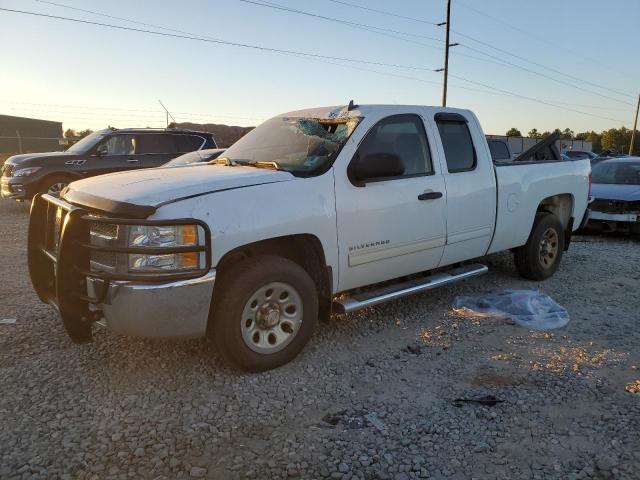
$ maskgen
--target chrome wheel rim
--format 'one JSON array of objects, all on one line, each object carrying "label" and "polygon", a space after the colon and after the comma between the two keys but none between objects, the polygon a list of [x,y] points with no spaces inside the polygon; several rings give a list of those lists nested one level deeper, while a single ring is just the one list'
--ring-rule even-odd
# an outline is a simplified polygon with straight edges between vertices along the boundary
[{"label": "chrome wheel rim", "polygon": [[303,317],[303,306],[301,297],[297,290],[287,283],[279,282],[272,282],[261,287],[254,292],[246,303],[242,313],[241,324],[242,337],[247,347],[256,353],[265,354],[273,354],[285,348],[296,336],[300,328]]},{"label": "chrome wheel rim", "polygon": [[539,251],[540,262],[544,268],[550,268],[556,259],[558,254],[558,247],[559,243],[557,231],[552,228],[548,228],[544,233],[540,242]]},{"label": "chrome wheel rim", "polygon": [[53,184],[48,188],[47,193],[48,194],[52,196],[59,197],[60,193],[68,184],[64,182],[58,182]]}]

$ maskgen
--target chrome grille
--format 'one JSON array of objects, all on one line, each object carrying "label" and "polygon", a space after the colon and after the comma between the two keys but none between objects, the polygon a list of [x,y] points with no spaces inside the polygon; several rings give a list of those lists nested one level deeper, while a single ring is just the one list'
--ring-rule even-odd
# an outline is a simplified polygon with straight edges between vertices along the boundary
[{"label": "chrome grille", "polygon": [[118,237],[119,229],[118,225],[105,223],[101,222],[90,222],[90,234],[96,236],[101,237],[107,239],[117,239]]},{"label": "chrome grille", "polygon": [[[89,230],[91,238],[91,243],[95,245],[106,246],[115,246],[119,235],[119,225],[97,221],[91,221],[89,224]],[[114,270],[117,266],[117,254],[112,252],[96,250],[91,252],[90,257],[92,270]]]},{"label": "chrome grille", "polygon": [[91,254],[91,264],[99,269],[102,269],[99,267],[106,267],[106,269],[115,269],[117,260],[117,254],[112,252],[97,251],[93,251]]}]

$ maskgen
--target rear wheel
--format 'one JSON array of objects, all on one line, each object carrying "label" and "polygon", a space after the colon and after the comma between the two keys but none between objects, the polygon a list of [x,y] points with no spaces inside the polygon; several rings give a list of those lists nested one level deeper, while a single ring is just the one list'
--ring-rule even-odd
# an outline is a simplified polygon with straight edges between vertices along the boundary
[{"label": "rear wheel", "polygon": [[557,217],[550,213],[541,212],[536,215],[533,227],[527,243],[514,251],[514,258],[516,267],[520,275],[531,280],[543,280],[551,276],[557,269],[560,263],[564,249],[564,231],[561,223]]},{"label": "rear wheel", "polygon": [[42,193],[45,193],[55,197],[59,197],[61,192],[70,182],[69,178],[64,176],[54,176],[46,179],[43,182],[40,189]]},{"label": "rear wheel", "polygon": [[230,268],[221,279],[215,291],[214,308],[210,333],[218,350],[227,361],[244,370],[256,372],[275,368],[292,360],[302,349],[310,338],[318,316],[318,298],[314,282],[303,268],[291,260],[273,256],[260,256],[244,260]]}]

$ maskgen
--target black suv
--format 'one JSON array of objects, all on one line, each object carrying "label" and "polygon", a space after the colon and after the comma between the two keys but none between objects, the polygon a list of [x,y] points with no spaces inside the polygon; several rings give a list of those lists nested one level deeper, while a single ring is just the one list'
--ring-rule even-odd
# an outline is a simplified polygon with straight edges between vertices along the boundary
[{"label": "black suv", "polygon": [[64,152],[37,153],[16,155],[9,158],[2,167],[1,196],[18,200],[30,200],[37,193],[42,192],[57,196],[68,183],[81,178],[130,169],[157,167],[184,153],[202,149],[209,149],[218,147],[210,133],[181,129],[115,129],[111,128],[95,132],[79,141]]}]

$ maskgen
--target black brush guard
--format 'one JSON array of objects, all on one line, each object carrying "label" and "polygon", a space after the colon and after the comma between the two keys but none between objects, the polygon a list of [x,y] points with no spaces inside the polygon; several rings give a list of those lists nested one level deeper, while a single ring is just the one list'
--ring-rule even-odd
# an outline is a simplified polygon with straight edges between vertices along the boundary
[{"label": "black brush guard", "polygon": [[[32,283],[37,294],[42,301],[55,307],[58,311],[65,329],[71,339],[78,343],[92,341],[92,324],[102,317],[98,307],[90,307],[104,302],[111,281],[137,281],[147,283],[160,283],[200,277],[211,269],[210,231],[205,223],[191,219],[165,220],[158,221],[124,218],[114,218],[91,215],[90,211],[50,196],[38,194],[32,201],[28,233],[28,267]],[[90,245],[89,222],[101,222],[120,225],[175,225],[194,224],[204,228],[206,245],[156,248],[134,247],[127,248]],[[189,252],[206,252],[205,268],[180,273],[154,274],[116,274],[100,271],[92,271],[90,267],[90,254],[92,250],[115,253],[171,254]],[[87,297],[87,276],[94,279],[93,286],[98,286],[95,298]],[[55,227],[57,209],[63,212],[58,234]]]}]

